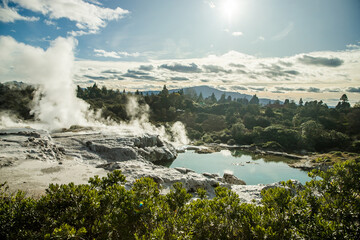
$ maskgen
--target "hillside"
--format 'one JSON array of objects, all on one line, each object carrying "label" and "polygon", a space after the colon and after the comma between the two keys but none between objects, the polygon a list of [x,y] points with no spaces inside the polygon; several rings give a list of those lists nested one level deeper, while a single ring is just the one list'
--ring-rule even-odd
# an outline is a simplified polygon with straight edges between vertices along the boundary
[{"label": "hillside", "polygon": [[[178,92],[182,90],[183,90],[185,94],[191,94],[195,93],[198,95],[202,94],[204,98],[210,97],[214,92],[215,97],[219,100],[222,95],[225,93],[226,97],[231,96],[232,99],[240,99],[245,98],[249,101],[252,97],[252,95],[244,94],[237,92],[232,92],[220,90],[215,88],[204,85],[203,86],[185,87],[187,88],[179,89],[169,89],[169,93]],[[273,103],[276,101],[272,99],[263,98],[259,98],[259,102],[261,105],[265,105],[269,103],[269,102]],[[159,91],[146,91],[142,92],[145,95],[158,94],[161,92]]]}]

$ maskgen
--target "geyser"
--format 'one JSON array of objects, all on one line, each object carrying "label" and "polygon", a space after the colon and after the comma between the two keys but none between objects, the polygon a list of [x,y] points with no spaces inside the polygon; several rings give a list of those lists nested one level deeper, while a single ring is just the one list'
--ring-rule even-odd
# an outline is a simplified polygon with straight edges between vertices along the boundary
[{"label": "geyser", "polygon": [[128,97],[127,112],[131,118],[130,122],[123,122],[119,124],[110,120],[100,119],[99,115],[89,110],[89,105],[84,101],[76,97],[76,87],[73,81],[74,53],[77,43],[76,39],[71,37],[67,38],[60,37],[51,42],[49,48],[45,50],[18,42],[11,37],[0,36],[0,52],[4,55],[0,59],[0,76],[2,81],[22,81],[37,86],[37,90],[32,107],[32,112],[35,116],[37,122],[23,122],[25,123],[11,121],[12,117],[2,115],[0,125],[2,128],[11,127],[22,127],[27,126],[44,129],[51,131],[64,128],[69,128],[73,125],[77,125],[96,128],[101,131],[109,131],[137,135],[141,135],[146,133],[158,135],[165,140],[170,141],[179,145],[187,144],[189,141],[183,124],[178,122],[169,128],[170,135],[167,133],[164,126],[157,127],[149,122],[149,107],[146,105],[139,105],[135,97]]}]

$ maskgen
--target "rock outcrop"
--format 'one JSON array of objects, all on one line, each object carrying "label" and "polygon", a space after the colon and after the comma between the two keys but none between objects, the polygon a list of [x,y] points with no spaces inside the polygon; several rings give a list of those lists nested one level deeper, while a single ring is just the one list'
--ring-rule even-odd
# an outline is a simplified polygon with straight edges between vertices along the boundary
[{"label": "rock outcrop", "polygon": [[157,135],[129,136],[122,136],[118,134],[107,134],[96,132],[89,132],[77,133],[69,132],[49,134],[45,131],[23,128],[25,129],[16,129],[0,130],[0,166],[9,166],[17,160],[34,159],[44,161],[53,160],[61,162],[64,158],[68,159],[75,158],[85,162],[93,163],[97,164],[102,163],[144,159],[151,162],[164,161],[171,161],[175,159],[177,155],[176,149],[170,144],[161,140]]},{"label": "rock outcrop", "polygon": [[176,149],[169,143],[162,140],[156,135],[129,136],[125,134],[96,132],[88,130],[83,132],[62,132],[50,134],[48,132],[31,129],[12,129],[8,130],[0,130],[0,182],[8,181],[14,189],[20,189],[34,193],[40,194],[44,192],[49,183],[65,183],[74,182],[78,184],[87,182],[89,178],[95,175],[105,176],[107,172],[116,169],[120,169],[127,179],[126,187],[130,188],[137,178],[150,177],[164,188],[162,193],[166,193],[175,182],[182,182],[184,187],[193,194],[199,188],[206,189],[210,198],[215,196],[214,190],[215,186],[224,186],[236,192],[243,201],[259,203],[261,199],[261,190],[265,187],[274,187],[278,185],[248,185],[243,181],[231,174],[225,173],[223,177],[212,173],[197,173],[190,169],[177,167],[173,169],[153,164],[162,161],[171,161],[177,157]]},{"label": "rock outcrop", "polygon": [[33,159],[37,160],[46,161],[61,161],[65,154],[65,149],[56,145],[53,141],[50,135],[45,131],[40,131],[32,129],[20,129],[0,130],[0,167],[9,166],[13,165],[19,160]]},{"label": "rock outcrop", "polygon": [[177,155],[176,149],[169,143],[161,140],[158,136],[154,135],[132,136],[123,136],[116,134],[89,132],[75,134],[61,133],[53,134],[53,139],[64,147],[70,155],[81,157],[83,160],[96,161],[104,163],[109,162],[114,162],[143,159],[151,162],[164,161],[171,161],[175,159]]},{"label": "rock outcrop", "polygon": [[135,181],[140,178],[144,177],[148,177],[154,179],[154,181],[160,184],[164,187],[164,192],[168,191],[171,186],[176,182],[181,182],[186,189],[190,192],[194,193],[198,188],[202,188],[208,191],[210,195],[214,196],[214,187],[219,185],[226,186],[230,186],[221,181],[222,180],[209,175],[205,176],[202,174],[196,173],[190,169],[182,168],[169,168],[162,166],[156,165],[152,163],[147,161],[135,160],[128,160],[130,161],[118,162],[114,162],[100,165],[97,167],[112,171],[118,168],[125,175],[127,181],[126,185],[129,189]]},{"label": "rock outcrop", "polygon": [[242,180],[233,175],[234,174],[228,173],[224,173],[223,178],[225,182],[230,184],[237,185],[246,185],[246,183]]}]

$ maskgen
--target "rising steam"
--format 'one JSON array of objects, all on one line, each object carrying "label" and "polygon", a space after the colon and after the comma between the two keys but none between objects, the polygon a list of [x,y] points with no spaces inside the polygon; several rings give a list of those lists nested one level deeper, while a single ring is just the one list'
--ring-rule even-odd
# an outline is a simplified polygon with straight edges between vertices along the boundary
[{"label": "rising steam", "polygon": [[[0,74],[2,79],[22,81],[39,87],[38,88],[33,103],[32,112],[38,121],[38,126],[51,131],[52,130],[62,128],[67,128],[73,125],[86,125],[88,122],[86,117],[88,106],[85,102],[77,98],[75,94],[75,86],[72,81],[72,75],[74,60],[74,56],[73,52],[76,45],[76,40],[72,38],[58,38],[52,42],[49,48],[45,52],[42,48],[37,48],[17,42],[12,37],[0,37],[0,51],[5,54],[0,63],[1,67]],[[5,69],[6,65],[11,67]]]},{"label": "rising steam", "polygon": [[149,122],[149,105],[139,105],[135,97],[129,97],[126,109],[128,114],[131,118],[129,123],[123,123],[117,124],[111,121],[102,120],[89,109],[89,105],[84,101],[76,97],[76,87],[73,82],[74,50],[77,43],[75,39],[71,38],[58,38],[52,42],[49,48],[45,52],[42,48],[37,48],[17,42],[12,37],[0,37],[0,51],[3,56],[0,60],[0,75],[2,80],[15,80],[24,82],[38,86],[33,103],[32,112],[35,116],[37,123],[32,123],[28,122],[24,123],[14,119],[14,117],[2,114],[0,118],[0,128],[17,127],[29,126],[35,128],[40,128],[51,131],[63,128],[69,128],[74,125],[84,126],[136,135],[141,135],[145,133],[156,134],[162,138],[178,144],[187,144],[189,141],[185,133],[186,132],[183,124],[179,122],[176,123],[166,131],[164,126],[156,127]]},{"label": "rising steam", "polygon": [[136,96],[130,96],[127,103],[126,108],[127,113],[130,118],[130,123],[123,123],[120,125],[120,129],[128,129],[132,133],[138,135],[145,133],[155,134],[160,136],[160,137],[169,141],[178,146],[187,144],[190,142],[186,134],[185,126],[180,122],[176,122],[166,131],[165,126],[157,127],[150,123],[149,118],[149,107],[147,104],[141,105],[138,102]]}]

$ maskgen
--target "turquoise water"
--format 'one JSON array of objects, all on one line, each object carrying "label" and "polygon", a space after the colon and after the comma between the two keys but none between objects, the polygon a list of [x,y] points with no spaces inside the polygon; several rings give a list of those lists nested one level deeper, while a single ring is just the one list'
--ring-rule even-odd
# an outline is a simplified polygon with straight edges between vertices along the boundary
[{"label": "turquoise water", "polygon": [[312,179],[307,176],[307,172],[290,167],[285,163],[292,160],[280,157],[258,157],[255,155],[241,151],[235,151],[223,150],[219,152],[208,154],[198,154],[193,151],[187,151],[184,153],[180,153],[177,158],[173,161],[169,167],[173,168],[178,167],[183,167],[191,169],[198,173],[202,173],[206,172],[211,173],[218,173],[221,177],[225,171],[229,171],[239,178],[245,181],[248,185],[261,184],[266,184],[281,181],[286,181],[290,179],[295,179],[303,183]]}]

